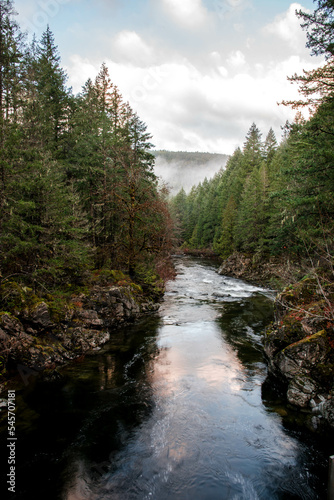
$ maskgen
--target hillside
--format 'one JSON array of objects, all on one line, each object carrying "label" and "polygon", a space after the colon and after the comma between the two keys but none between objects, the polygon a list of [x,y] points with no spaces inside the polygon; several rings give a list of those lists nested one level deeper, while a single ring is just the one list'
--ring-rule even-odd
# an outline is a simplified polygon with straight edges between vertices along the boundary
[{"label": "hillside", "polygon": [[156,156],[155,171],[156,175],[169,185],[172,195],[174,195],[183,187],[187,193],[190,191],[191,187],[203,181],[205,177],[208,179],[212,178],[219,170],[225,166],[229,156],[224,154],[193,152],[176,152],[164,151],[155,151],[152,153]]}]

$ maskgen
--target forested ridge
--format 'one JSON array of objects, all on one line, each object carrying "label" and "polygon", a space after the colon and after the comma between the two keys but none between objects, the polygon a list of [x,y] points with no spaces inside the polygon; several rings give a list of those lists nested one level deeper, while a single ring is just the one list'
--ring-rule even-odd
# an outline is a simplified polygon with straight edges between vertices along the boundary
[{"label": "forested ridge", "polygon": [[[283,137],[279,145],[272,128],[263,135],[255,123],[251,125],[242,148],[237,148],[228,161],[226,167],[218,172],[213,179],[205,181],[194,187],[188,195],[182,189],[172,200],[172,209],[179,228],[180,244],[189,249],[211,249],[225,259],[235,251],[252,255],[256,260],[281,255],[297,261],[304,257],[318,262],[322,256],[331,266],[333,253],[334,191],[333,144],[334,132],[333,39],[334,35],[333,2],[318,1],[318,8],[311,14],[298,12],[303,27],[307,30],[308,38],[307,46],[311,49],[313,54],[326,54],[326,63],[315,70],[289,78],[299,85],[301,100],[280,104],[291,105],[298,110],[294,123],[286,123],[283,129]],[[305,119],[298,108],[307,107],[311,112],[310,117]]]},{"label": "forested ridge", "polygon": [[165,191],[159,188],[153,169],[154,159],[152,152],[151,136],[137,114],[123,98],[117,86],[112,82],[104,63],[94,81],[88,80],[77,96],[67,86],[67,76],[60,63],[60,58],[53,34],[48,25],[40,39],[28,44],[15,19],[14,6],[12,0],[0,0],[0,246],[1,310],[11,310],[18,287],[30,287],[37,293],[46,293],[65,286],[69,292],[85,284],[90,271],[102,269],[120,269],[140,281],[158,281],[157,269],[170,249],[170,223]]}]

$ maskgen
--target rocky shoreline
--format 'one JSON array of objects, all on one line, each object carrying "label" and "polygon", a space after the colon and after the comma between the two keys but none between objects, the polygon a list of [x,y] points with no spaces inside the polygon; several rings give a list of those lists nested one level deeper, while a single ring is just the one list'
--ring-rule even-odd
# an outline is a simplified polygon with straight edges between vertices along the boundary
[{"label": "rocky shoreline", "polygon": [[16,312],[0,312],[0,345],[2,368],[2,379],[0,385],[0,392],[4,391],[11,380],[19,375],[25,384],[30,376],[39,374],[47,379],[53,379],[58,377],[57,367],[76,359],[90,351],[99,351],[103,345],[111,339],[113,329],[136,320],[147,313],[156,311],[159,307],[159,303],[145,296],[140,286],[132,282],[121,285],[103,286],[99,285],[93,286],[88,292],[72,296],[66,305],[62,304],[61,310],[55,311],[51,304],[44,300],[38,300],[32,305],[26,299],[27,307],[21,308]]},{"label": "rocky shoreline", "polygon": [[234,253],[230,258],[226,259],[219,268],[219,274],[231,276],[259,283],[267,286],[273,283],[286,284],[289,278],[294,277],[294,283],[284,287],[275,299],[275,320],[267,329],[264,336],[264,350],[268,365],[268,379],[266,383],[276,387],[283,393],[289,405],[305,414],[307,425],[312,430],[334,429],[334,317],[333,313],[334,287],[332,276],[328,276],[328,270],[318,269],[301,278],[299,266],[295,264],[285,264],[272,260],[257,263],[249,257]]}]

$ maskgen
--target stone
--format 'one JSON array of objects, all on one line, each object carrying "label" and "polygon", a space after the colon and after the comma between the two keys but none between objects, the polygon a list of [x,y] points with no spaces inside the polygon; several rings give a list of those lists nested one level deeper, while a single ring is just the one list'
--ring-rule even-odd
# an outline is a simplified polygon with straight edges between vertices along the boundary
[{"label": "stone", "polygon": [[29,320],[35,325],[37,325],[42,328],[49,328],[53,326],[53,324],[50,317],[49,307],[48,306],[45,302],[40,302],[29,315]]},{"label": "stone", "polygon": [[[82,294],[72,298],[72,304],[62,321],[56,324],[52,322],[49,307],[45,302],[38,302],[32,310],[25,309],[22,313],[22,322],[13,316],[7,313],[0,314],[0,350],[6,350],[11,361],[37,373],[46,369],[53,370],[58,365],[74,359],[91,350],[97,350],[110,340],[110,333],[109,329],[134,320],[141,314],[157,310],[160,305],[151,301],[143,302],[143,296],[133,285],[118,287],[108,285],[104,287],[98,285],[91,289],[89,295]],[[42,332],[43,338],[38,338]]]},{"label": "stone", "polygon": [[299,375],[290,381],[287,392],[287,398],[290,403],[296,406],[303,407],[303,408],[307,407],[309,403],[316,394],[317,392],[317,386],[311,378],[305,376]]},{"label": "stone", "polygon": [[14,336],[16,337],[25,332],[23,326],[19,320],[13,316],[9,314],[5,313],[0,315],[0,327],[3,332],[10,336]]},{"label": "stone", "polygon": [[325,333],[321,331],[317,333],[290,345],[278,353],[274,361],[275,364],[280,372],[288,379],[294,378],[298,373],[302,372],[306,374],[315,366],[320,363],[324,363],[328,352],[327,338]]},{"label": "stone", "polygon": [[86,326],[98,328],[103,326],[103,320],[99,318],[99,317],[96,310],[86,310],[82,309],[77,312],[77,316]]}]

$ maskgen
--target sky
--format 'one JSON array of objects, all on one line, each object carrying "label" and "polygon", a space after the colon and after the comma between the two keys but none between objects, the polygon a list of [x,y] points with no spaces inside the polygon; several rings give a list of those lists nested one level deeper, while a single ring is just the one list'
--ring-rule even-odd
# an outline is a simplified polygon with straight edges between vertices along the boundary
[{"label": "sky", "polygon": [[282,135],[281,128],[287,120],[293,121],[296,112],[285,106],[277,105],[280,101],[298,98],[298,87],[287,80],[287,76],[317,67],[323,62],[322,58],[311,56],[306,46],[306,33],[300,28],[300,21],[295,14],[295,10],[312,11],[316,5],[312,0],[301,0],[301,3],[279,0],[93,0],[13,0],[18,15],[17,21],[30,37],[35,33],[38,40],[49,24],[60,53],[62,66],[67,72],[69,85],[75,94],[79,93],[88,78],[95,79],[103,62],[108,66],[112,82],[117,85],[124,99],[146,124],[155,148],[176,151],[197,151],[230,154],[238,147],[242,147],[249,128],[255,122],[264,140],[271,126],[279,142]]}]

